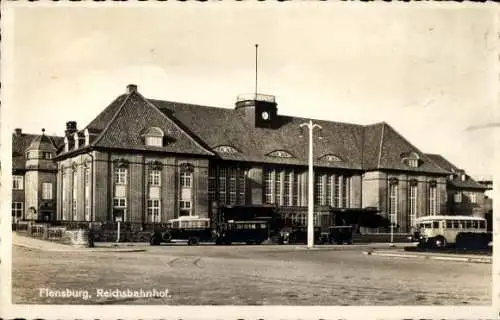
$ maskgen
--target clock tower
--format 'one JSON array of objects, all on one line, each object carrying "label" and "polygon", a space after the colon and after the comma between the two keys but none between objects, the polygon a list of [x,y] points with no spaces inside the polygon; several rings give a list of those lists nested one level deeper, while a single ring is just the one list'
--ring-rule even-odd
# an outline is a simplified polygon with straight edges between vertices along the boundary
[{"label": "clock tower", "polygon": [[246,121],[254,127],[270,128],[276,123],[275,120],[277,116],[277,104],[275,101],[275,97],[271,95],[257,94],[247,94],[238,96],[236,104],[236,109],[243,114]]}]

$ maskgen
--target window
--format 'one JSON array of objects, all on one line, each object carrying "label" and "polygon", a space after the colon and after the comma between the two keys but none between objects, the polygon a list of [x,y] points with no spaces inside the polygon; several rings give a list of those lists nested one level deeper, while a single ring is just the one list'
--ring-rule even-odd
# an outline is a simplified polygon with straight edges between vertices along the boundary
[{"label": "window", "polygon": [[148,173],[148,185],[151,186],[160,186],[161,184],[161,171],[157,170],[149,170]]},{"label": "window", "polygon": [[75,167],[73,171],[72,188],[72,207],[73,221],[77,221],[78,220],[77,209],[78,186],[77,181],[78,183],[78,172]]},{"label": "window", "polygon": [[325,198],[323,178],[324,175],[316,172],[315,176],[315,180],[314,189],[315,187],[314,194],[314,203],[317,205],[324,205],[325,203]]},{"label": "window", "polygon": [[158,137],[150,136],[145,138],[145,144],[148,146],[155,146],[160,147],[164,144],[162,144],[163,139],[162,137]]},{"label": "window", "polygon": [[237,198],[237,189],[236,191],[237,183],[237,169],[236,167],[233,167],[229,168],[229,204],[236,204]]},{"label": "window", "polygon": [[180,211],[179,216],[190,216],[191,214],[191,209],[192,209],[191,205],[191,201],[181,200],[180,203]]},{"label": "window", "polygon": [[297,172],[292,172],[293,179],[292,188],[292,205],[296,205],[296,206],[300,205],[299,202],[299,193],[301,189],[299,178],[299,173]]},{"label": "window", "polygon": [[67,182],[66,180],[68,176],[66,173],[64,168],[62,168],[61,183],[62,203],[62,220],[67,220],[67,214],[68,202],[67,204],[68,197]]},{"label": "window", "polygon": [[216,200],[216,191],[217,187],[216,174],[217,168],[212,166],[209,169],[208,185],[208,189],[210,204],[211,206],[212,202]]},{"label": "window", "polygon": [[266,204],[270,204],[274,203],[274,174],[274,170],[266,169],[264,171],[264,201]]},{"label": "window", "polygon": [[127,168],[123,168],[120,167],[116,168],[115,169],[115,184],[122,185],[126,185],[127,183],[127,175],[128,171]]},{"label": "window", "polygon": [[479,221],[479,228],[481,229],[485,229],[486,227],[486,222],[484,221]]},{"label": "window", "polygon": [[338,162],[343,160],[339,157],[335,155],[331,154],[328,154],[320,158],[323,160],[325,160],[329,162]]},{"label": "window", "polygon": [[156,199],[151,199],[147,200],[147,209],[148,217],[151,222],[160,222],[160,200]]},{"label": "window", "polygon": [[456,192],[454,195],[454,202],[457,203],[461,203],[462,201],[462,193],[460,192]]},{"label": "window", "polygon": [[432,227],[435,229],[439,229],[439,221],[433,221],[432,223]]},{"label": "window", "polygon": [[410,226],[413,227],[415,226],[415,220],[417,216],[418,201],[417,200],[417,185],[410,185],[409,188],[409,208]]},{"label": "window", "polygon": [[87,130],[89,129],[85,129],[84,131],[85,145],[89,145],[90,135],[89,131]]},{"label": "window", "polygon": [[344,177],[342,187],[342,206],[343,208],[347,208],[350,207],[350,177]]},{"label": "window", "polygon": [[51,159],[53,158],[53,154],[50,152],[43,152],[42,154],[42,158],[45,159]]},{"label": "window", "polygon": [[341,207],[341,186],[342,176],[336,176],[335,180],[335,184],[334,188],[335,192],[334,205],[336,207]]},{"label": "window", "polygon": [[145,139],[145,145],[150,146],[158,147],[162,147],[163,146],[163,142],[164,134],[162,130],[156,127],[153,127],[148,129],[144,135]]},{"label": "window", "polygon": [[283,180],[283,204],[286,206],[290,206],[292,205],[291,200],[291,186],[290,182],[292,177],[291,178],[292,172],[290,171],[288,171],[284,173]]},{"label": "window", "polygon": [[23,180],[23,176],[15,175],[13,177],[13,190],[23,190],[24,188]]},{"label": "window", "polygon": [[469,193],[470,201],[471,203],[476,204],[478,203],[478,199],[477,194],[476,192],[471,192]]},{"label": "window", "polygon": [[219,173],[219,198],[221,202],[226,203],[226,185],[227,173],[227,169],[225,168],[220,168]]},{"label": "window", "polygon": [[449,229],[453,229],[454,227],[454,225],[452,220],[447,220],[446,223],[446,228]]},{"label": "window", "polygon": [[389,211],[390,219],[391,223],[395,226],[397,224],[398,204],[398,184],[394,183],[393,183],[389,185]]},{"label": "window", "polygon": [[241,204],[246,204],[246,176],[247,174],[245,170],[241,168],[238,168],[239,175],[238,196],[239,194],[238,203]]},{"label": "window", "polygon": [[223,145],[215,148],[214,151],[221,153],[238,153],[238,150],[235,148],[230,146],[224,145]]},{"label": "window", "polygon": [[84,172],[84,190],[85,212],[85,221],[90,221],[90,169],[85,167]]},{"label": "window", "polygon": [[418,167],[418,159],[408,159],[407,162],[409,167],[415,168]]},{"label": "window", "polygon": [[17,221],[23,218],[23,211],[24,203],[22,202],[12,202],[12,214],[13,220]]},{"label": "window", "polygon": [[42,199],[45,200],[51,200],[53,199],[52,194],[52,183],[44,183],[46,182],[42,183]]},{"label": "window", "polygon": [[287,158],[292,158],[293,156],[289,153],[287,151],[281,150],[277,150],[268,154],[268,156],[272,157]]},{"label": "window", "polygon": [[279,205],[283,205],[283,199],[282,194],[283,192],[281,188],[282,184],[281,181],[282,175],[282,171],[280,170],[274,171],[275,182],[274,187],[275,185],[275,189],[274,198],[275,196],[274,203],[275,203]]},{"label": "window", "polygon": [[127,199],[125,198],[114,198],[113,201],[113,207],[118,208],[126,208],[127,206]]},{"label": "window", "polygon": [[192,173],[190,172],[181,172],[180,177],[180,184],[182,188],[191,188],[192,186]]},{"label": "window", "polygon": [[437,187],[435,186],[430,186],[429,189],[429,215],[436,215],[438,210],[437,209]]}]

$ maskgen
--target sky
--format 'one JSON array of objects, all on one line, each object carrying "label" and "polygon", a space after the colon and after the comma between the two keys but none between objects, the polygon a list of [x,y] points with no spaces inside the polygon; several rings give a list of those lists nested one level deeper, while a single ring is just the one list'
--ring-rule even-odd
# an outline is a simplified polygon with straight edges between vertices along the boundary
[{"label": "sky", "polygon": [[1,81],[10,98],[3,104],[7,109],[11,128],[22,128],[23,132],[36,133],[45,128],[47,133],[63,135],[66,121],[75,120],[82,129],[118,96],[125,93],[127,83],[135,83],[144,97],[228,108],[233,108],[237,94],[254,92],[255,66],[255,43],[259,44],[258,67],[258,92],[276,95],[279,114],[362,124],[386,121],[423,152],[440,154],[473,176],[492,176],[494,169],[494,146],[500,127],[482,128],[500,122],[495,111],[498,106],[498,74],[495,37],[498,14],[490,7],[370,6],[360,6],[316,2],[312,3],[271,5],[266,3],[242,4],[167,5],[160,7],[59,7],[15,8],[13,25],[6,30],[11,54],[6,58],[11,76]]}]

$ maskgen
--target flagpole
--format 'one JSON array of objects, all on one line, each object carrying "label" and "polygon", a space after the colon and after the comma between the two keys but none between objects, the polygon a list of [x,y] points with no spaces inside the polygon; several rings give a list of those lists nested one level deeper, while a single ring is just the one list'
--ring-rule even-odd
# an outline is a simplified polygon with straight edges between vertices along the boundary
[{"label": "flagpole", "polygon": [[255,98],[256,100],[258,89],[258,44],[255,44],[255,93]]}]

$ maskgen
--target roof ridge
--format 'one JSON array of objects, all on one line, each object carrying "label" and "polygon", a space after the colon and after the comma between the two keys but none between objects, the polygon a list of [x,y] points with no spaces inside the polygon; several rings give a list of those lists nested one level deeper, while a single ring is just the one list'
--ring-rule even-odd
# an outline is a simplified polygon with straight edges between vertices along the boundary
[{"label": "roof ridge", "polygon": [[203,146],[198,142],[189,134],[184,130],[174,121],[159,109],[155,104],[151,102],[141,94],[139,92],[135,92],[135,93],[156,111],[159,113],[164,117],[171,123],[180,131],[185,134],[188,138],[190,140],[196,144],[199,147],[204,150],[208,152],[209,154],[214,155],[213,151],[209,150]]},{"label": "roof ridge", "polygon": [[386,123],[384,122],[382,122],[381,137],[379,147],[379,154],[378,158],[377,169],[381,168],[380,167],[382,151],[382,148],[384,140],[384,130]]},{"label": "roof ridge", "polygon": [[[107,131],[111,125],[116,119],[118,115],[121,111],[123,108],[123,107],[133,93],[132,92],[128,94],[127,95],[122,103],[111,119],[106,125],[104,129],[100,132],[99,136],[93,141],[92,141],[91,145],[94,146],[104,137],[104,135]],[[101,113],[105,111],[103,109],[103,111]],[[119,98],[118,96],[117,100]]]}]

